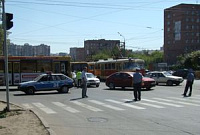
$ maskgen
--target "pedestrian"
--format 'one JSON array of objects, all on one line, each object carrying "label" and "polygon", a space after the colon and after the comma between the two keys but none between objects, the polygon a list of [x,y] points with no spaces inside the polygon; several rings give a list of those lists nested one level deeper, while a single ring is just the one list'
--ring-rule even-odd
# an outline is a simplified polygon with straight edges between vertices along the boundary
[{"label": "pedestrian", "polygon": [[77,71],[76,75],[77,85],[76,83],[77,87],[77,88],[81,87],[81,71]]},{"label": "pedestrian", "polygon": [[75,84],[76,75],[75,71],[71,71],[73,72],[70,74],[72,74],[72,78]]},{"label": "pedestrian", "polygon": [[191,96],[192,94],[192,87],[194,80],[194,74],[192,69],[189,69],[187,76],[186,80],[187,78],[185,87],[184,92],[182,95],[185,97],[187,96],[188,89],[190,88],[190,90],[188,96]]},{"label": "pedestrian", "polygon": [[141,91],[142,79],[142,75],[139,71],[141,70],[138,68],[136,68],[136,72],[134,73],[133,74],[133,81],[134,95],[134,101],[138,101],[139,100],[140,102],[141,98]]},{"label": "pedestrian", "polygon": [[82,98],[87,98],[88,97],[87,94],[87,78],[86,74],[87,72],[87,67],[84,67],[84,68],[81,74],[82,90]]}]

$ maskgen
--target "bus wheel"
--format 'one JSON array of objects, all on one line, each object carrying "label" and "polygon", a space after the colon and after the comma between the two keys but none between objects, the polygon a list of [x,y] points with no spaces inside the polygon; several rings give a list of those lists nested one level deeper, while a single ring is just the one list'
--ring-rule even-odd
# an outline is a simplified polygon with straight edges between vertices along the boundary
[{"label": "bus wheel", "polygon": [[109,86],[110,89],[115,89],[115,87],[114,83],[110,83]]},{"label": "bus wheel", "polygon": [[26,94],[33,95],[35,93],[35,89],[33,87],[29,87],[26,92]]},{"label": "bus wheel", "polygon": [[69,88],[67,86],[63,86],[60,91],[60,92],[64,93],[68,93],[69,92]]}]

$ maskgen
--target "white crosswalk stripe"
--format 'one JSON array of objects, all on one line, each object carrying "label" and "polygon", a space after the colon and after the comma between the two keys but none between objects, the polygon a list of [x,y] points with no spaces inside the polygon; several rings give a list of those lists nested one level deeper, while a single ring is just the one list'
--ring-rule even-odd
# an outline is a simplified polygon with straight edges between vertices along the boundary
[{"label": "white crosswalk stripe", "polygon": [[80,111],[73,108],[62,103],[58,102],[52,102],[53,104],[64,109],[65,110],[72,113],[76,113],[80,112]]},{"label": "white crosswalk stripe", "polygon": [[147,109],[139,106],[138,106],[126,103],[114,100],[110,99],[106,99],[106,101],[107,101],[118,104],[128,107],[136,109]]},{"label": "white crosswalk stripe", "polygon": [[[141,101],[142,102],[136,102],[136,104],[140,104],[152,107],[161,109],[162,108],[166,108],[162,106],[161,106],[148,103],[145,103]],[[128,101],[128,99],[123,99],[124,101]]]},{"label": "white crosswalk stripe", "polygon": [[[150,107],[160,109],[170,107],[179,107],[200,106],[200,100],[198,100],[200,97],[200,95],[196,95],[193,97],[184,98],[182,97],[167,97],[163,98],[161,97],[157,97],[149,99],[146,99],[142,98],[142,100],[138,102],[134,102],[129,100],[130,99],[121,99],[117,100],[111,99],[104,99],[103,101],[91,99],[82,101],[83,100],[77,101],[70,101],[70,102],[66,104],[59,102],[52,102],[47,104],[49,105],[45,106],[44,104],[38,102],[34,103],[22,103],[21,105],[27,109],[32,109],[37,108],[48,114],[54,114],[58,112],[54,111],[56,109],[51,109],[51,107],[55,107],[56,106],[66,111],[70,113],[80,113],[84,111],[79,107],[81,107],[88,110],[96,112],[105,111],[104,109],[108,108],[112,110],[119,111],[123,111],[128,110],[125,108],[131,108],[140,110],[141,109],[149,109]],[[75,105],[79,106],[78,110],[77,107]],[[51,105],[51,104],[56,105],[54,106]],[[100,109],[104,107],[106,107],[103,109]],[[95,106],[95,107],[93,106],[94,104]],[[126,102],[123,101],[128,101]]]},{"label": "white crosswalk stripe", "polygon": [[141,99],[144,101],[155,103],[166,105],[176,107],[184,107],[181,105],[174,104],[170,103],[162,102],[153,100],[145,99]]},{"label": "white crosswalk stripe", "polygon": [[78,101],[70,101],[73,103],[82,107],[90,110],[95,112],[102,111],[104,111],[100,109],[86,104],[82,103]]},{"label": "white crosswalk stripe", "polygon": [[159,98],[152,98],[154,99],[163,101],[168,102],[177,103],[186,105],[199,106],[200,106],[200,105],[192,103],[185,102],[181,101],[176,101],[167,99]]},{"label": "white crosswalk stripe", "polygon": [[169,97],[167,98],[174,99],[183,101],[187,101],[195,103],[200,103],[200,101],[198,100],[193,99],[189,98],[183,98],[173,97]]},{"label": "white crosswalk stripe", "polygon": [[200,97],[190,97],[188,98],[194,99],[198,99],[199,101]]},{"label": "white crosswalk stripe", "polygon": [[25,103],[21,105],[23,106],[27,109],[32,109],[33,107],[33,106],[27,103]]},{"label": "white crosswalk stripe", "polygon": [[110,105],[104,103],[96,100],[88,100],[88,101],[96,104],[99,105],[112,109],[119,111],[122,111],[126,109],[124,109]]},{"label": "white crosswalk stripe", "polygon": [[54,114],[57,113],[53,110],[47,107],[40,103],[31,103],[43,111],[48,114]]}]

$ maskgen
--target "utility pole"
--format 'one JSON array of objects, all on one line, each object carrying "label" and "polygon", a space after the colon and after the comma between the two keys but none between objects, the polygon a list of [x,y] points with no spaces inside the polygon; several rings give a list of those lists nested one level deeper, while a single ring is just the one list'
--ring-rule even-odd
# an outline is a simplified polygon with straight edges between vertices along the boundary
[{"label": "utility pole", "polygon": [[10,111],[9,100],[9,85],[8,70],[8,57],[7,48],[7,44],[6,40],[7,42],[7,38],[6,35],[7,37],[6,28],[6,21],[5,6],[5,0],[2,0],[2,10],[3,22],[4,38],[3,46],[4,50],[3,49],[4,53],[3,52],[4,56],[5,70],[5,74],[6,90],[6,94],[7,104],[7,108],[6,106],[7,111]]},{"label": "utility pole", "polygon": [[119,35],[124,38],[123,47],[123,57],[127,56],[126,55],[125,48],[125,38],[119,31],[118,33]]}]

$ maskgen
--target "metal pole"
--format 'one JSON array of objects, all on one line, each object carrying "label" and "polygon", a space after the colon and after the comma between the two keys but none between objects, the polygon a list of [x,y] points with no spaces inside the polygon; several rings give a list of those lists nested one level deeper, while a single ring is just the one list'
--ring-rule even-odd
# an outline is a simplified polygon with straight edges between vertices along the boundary
[{"label": "metal pole", "polygon": [[124,38],[124,44],[123,49],[124,53],[123,51],[124,58],[126,54],[125,49],[125,38],[119,31],[118,34]]},{"label": "metal pole", "polygon": [[7,106],[7,111],[10,111],[9,100],[9,84],[8,69],[8,59],[7,46],[7,42],[6,42],[7,40],[6,33],[7,35],[6,30],[6,22],[5,7],[5,2],[6,1],[2,0],[3,17],[3,22],[4,36],[4,40],[3,45],[4,51],[3,55],[4,53],[5,68],[5,74],[6,88],[6,92]]}]

